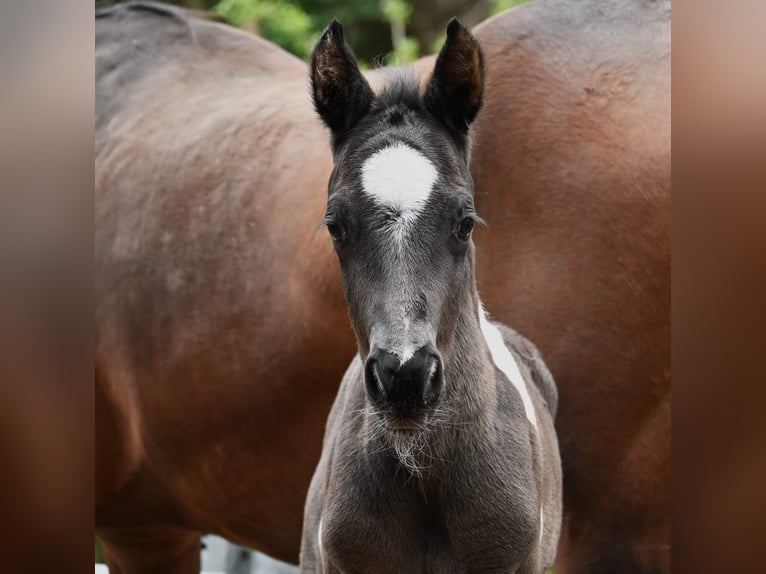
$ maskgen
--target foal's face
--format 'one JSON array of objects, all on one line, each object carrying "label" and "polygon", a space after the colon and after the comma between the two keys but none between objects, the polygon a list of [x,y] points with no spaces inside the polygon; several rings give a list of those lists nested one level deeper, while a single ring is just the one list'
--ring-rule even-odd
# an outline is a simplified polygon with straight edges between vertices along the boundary
[{"label": "foal's face", "polygon": [[420,139],[426,141],[441,137],[444,144],[428,150],[418,149],[414,143],[386,137],[370,149],[354,150],[353,139],[339,157],[329,196],[326,223],[340,260],[347,299],[365,366],[367,388],[371,401],[389,406],[397,419],[420,419],[437,401],[444,382],[442,344],[451,339],[460,302],[468,296],[472,286],[471,233],[476,217],[473,207],[472,185],[464,157],[454,148],[446,134],[435,133]]},{"label": "foal's face", "polygon": [[[340,260],[347,300],[365,367],[365,380],[369,400],[383,412],[391,429],[402,430],[426,423],[444,387],[444,368],[461,304],[467,302],[473,286],[471,233],[477,217],[473,207],[473,189],[468,164],[467,126],[480,106],[482,81],[481,56],[471,35],[455,21],[448,29],[448,39],[436,65],[434,76],[422,100],[417,92],[417,83],[408,84],[405,78],[376,99],[360,74],[336,24],[331,25],[320,40],[313,57],[312,75],[315,103],[321,116],[332,130],[336,165],[329,186],[329,198],[325,223]],[[454,99],[444,94],[460,92]]]}]

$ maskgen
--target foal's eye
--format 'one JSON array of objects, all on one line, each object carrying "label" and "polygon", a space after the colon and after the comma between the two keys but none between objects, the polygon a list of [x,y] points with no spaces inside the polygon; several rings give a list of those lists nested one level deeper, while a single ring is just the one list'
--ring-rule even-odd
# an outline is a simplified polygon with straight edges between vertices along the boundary
[{"label": "foal's eye", "polygon": [[458,227],[457,232],[459,238],[464,241],[468,240],[473,229],[474,225],[474,221],[472,217],[467,217],[462,219]]},{"label": "foal's eye", "polygon": [[326,225],[328,231],[334,241],[340,241],[343,236],[343,232],[341,226],[336,223],[328,222]]}]

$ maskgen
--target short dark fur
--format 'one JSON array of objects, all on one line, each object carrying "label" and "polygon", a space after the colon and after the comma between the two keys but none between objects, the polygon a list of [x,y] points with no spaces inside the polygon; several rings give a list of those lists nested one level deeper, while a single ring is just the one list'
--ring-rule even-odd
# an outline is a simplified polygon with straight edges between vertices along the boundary
[{"label": "short dark fur", "polygon": [[368,83],[361,73],[354,57],[344,39],[342,26],[337,20],[333,20],[324,31],[312,54],[311,63],[312,73],[311,77],[312,95],[315,107],[337,139],[354,126],[369,109],[374,95]]},{"label": "short dark fur", "polygon": [[475,38],[454,18],[448,23],[446,45],[441,51],[435,64],[433,77],[424,95],[425,105],[437,119],[449,127],[456,134],[465,136],[470,125],[476,117],[483,103],[484,61],[482,53]]},{"label": "short dark fur", "polygon": [[[461,146],[466,146],[468,128],[480,110],[483,100],[484,64],[480,47],[469,31],[453,18],[448,25],[446,42],[440,53],[431,79],[422,97],[418,78],[404,71],[393,77],[381,93],[376,96],[359,69],[355,58],[345,41],[341,24],[335,19],[325,29],[312,54],[311,65],[311,86],[314,105],[319,115],[332,132],[333,149],[337,151],[350,132],[373,107],[378,110],[404,106],[413,110],[426,111],[449,132],[450,136]],[[395,113],[392,118],[400,119]]]},{"label": "short dark fur", "polygon": [[[301,560],[301,572],[430,573],[485,572],[539,573],[553,563],[561,520],[561,479],[558,449],[552,421],[559,401],[552,377],[534,345],[509,328],[498,324],[500,335],[518,364],[535,413],[537,428],[528,420],[519,392],[493,362],[484,332],[474,274],[474,253],[469,231],[475,219],[468,130],[482,103],[484,70],[478,44],[463,26],[453,20],[424,98],[420,96],[418,78],[404,70],[396,73],[377,97],[362,78],[335,21],[314,50],[312,76],[316,109],[332,132],[335,167],[330,181],[326,222],[340,260],[345,291],[359,352],[344,377],[327,424],[322,455],[307,497]],[[405,220],[397,204],[387,205],[368,195],[362,185],[364,163],[375,153],[392,146],[407,146],[431,163],[438,176],[414,222]],[[335,61],[341,72],[327,72],[327,61]]]}]

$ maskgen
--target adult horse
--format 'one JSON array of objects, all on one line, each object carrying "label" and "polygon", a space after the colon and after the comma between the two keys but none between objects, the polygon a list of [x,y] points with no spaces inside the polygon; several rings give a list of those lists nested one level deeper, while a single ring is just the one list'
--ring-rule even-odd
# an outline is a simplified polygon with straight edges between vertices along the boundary
[{"label": "adult horse", "polygon": [[[97,22],[96,223],[97,526],[113,568],[123,572],[189,572],[198,567],[198,532],[214,531],[287,560],[297,561],[303,500],[319,451],[324,420],[354,348],[330,239],[313,231],[324,215],[324,184],[331,170],[329,146],[308,99],[306,65],[264,41],[175,9],[150,5],[122,6],[101,13]],[[486,107],[475,131],[473,164],[477,208],[490,225],[476,234],[478,288],[491,315],[514,326],[539,346],[560,388],[559,432],[564,469],[566,521],[558,572],[650,572],[669,568],[669,262],[670,258],[669,5],[655,2],[575,3],[541,0],[489,20],[474,30],[487,55]]]},{"label": "adult horse", "polygon": [[562,453],[566,521],[557,572],[617,573],[670,571],[670,3],[639,1],[616,2],[537,2],[486,21],[475,30],[488,62],[487,101],[475,135],[473,169],[477,191],[477,208],[489,221],[489,232],[477,235],[479,285],[491,313],[529,337],[542,351],[560,390],[560,408],[556,423]]}]

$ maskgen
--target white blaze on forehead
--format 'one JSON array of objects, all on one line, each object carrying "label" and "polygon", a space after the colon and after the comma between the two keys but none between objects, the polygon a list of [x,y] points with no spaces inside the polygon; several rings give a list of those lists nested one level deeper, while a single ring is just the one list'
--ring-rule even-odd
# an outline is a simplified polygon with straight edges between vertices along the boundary
[{"label": "white blaze on forehead", "polygon": [[364,192],[371,196],[380,206],[395,212],[399,220],[405,224],[413,222],[426,204],[437,177],[437,173],[433,163],[418,151],[403,143],[397,143],[376,152],[365,161],[362,167],[362,181]]},{"label": "white blaze on forehead", "polygon": [[[392,215],[391,223],[387,228],[391,233],[397,253],[403,253],[405,236],[426,205],[438,176],[435,166],[428,158],[412,147],[401,142],[397,142],[374,153],[363,163],[361,173],[363,192],[372,198],[378,206]],[[423,344],[422,337],[413,339],[411,335],[411,321],[406,308],[401,307],[401,326],[404,331],[398,344],[383,344],[382,348],[396,355],[402,365],[411,359],[417,349]]]},{"label": "white blaze on forehead", "polygon": [[481,329],[489,348],[492,359],[495,364],[515,387],[520,395],[526,416],[533,427],[537,430],[537,424],[535,410],[524,379],[512,354],[506,345],[499,329],[487,319],[485,311],[480,304],[479,311]]}]

